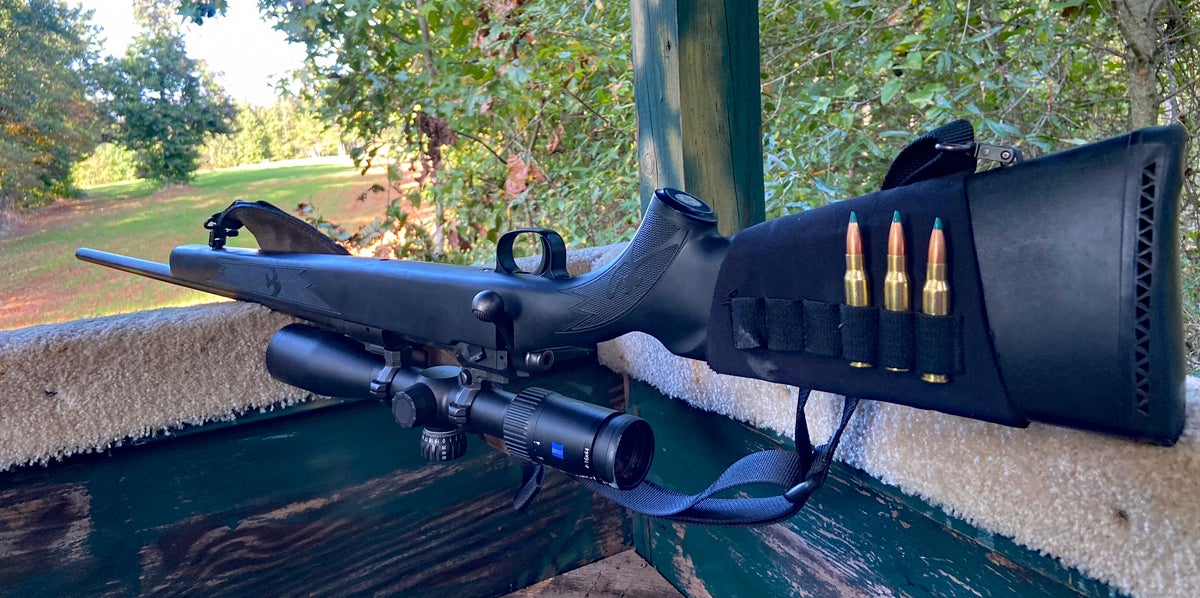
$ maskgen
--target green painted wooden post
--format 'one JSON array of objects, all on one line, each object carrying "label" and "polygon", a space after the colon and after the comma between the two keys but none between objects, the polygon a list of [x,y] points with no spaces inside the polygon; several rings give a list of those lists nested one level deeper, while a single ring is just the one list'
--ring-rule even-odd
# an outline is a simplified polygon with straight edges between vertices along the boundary
[{"label": "green painted wooden post", "polygon": [[639,124],[640,189],[643,208],[647,205],[655,188],[668,187],[681,188],[707,201],[717,213],[722,233],[727,235],[764,220],[765,212],[763,180],[758,18],[757,3],[734,0],[632,0],[635,92]]}]

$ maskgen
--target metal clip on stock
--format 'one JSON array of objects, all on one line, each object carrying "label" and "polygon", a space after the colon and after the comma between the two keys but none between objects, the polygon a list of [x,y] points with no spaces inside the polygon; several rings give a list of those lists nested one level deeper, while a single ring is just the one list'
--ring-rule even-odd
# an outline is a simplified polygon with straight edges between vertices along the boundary
[{"label": "metal clip on stock", "polygon": [[962,144],[948,143],[935,143],[935,150],[951,152],[965,152],[969,153],[979,160],[986,160],[999,163],[1003,166],[1011,166],[1023,161],[1023,156],[1019,148],[1012,146],[1004,146],[992,144],[971,142]]}]

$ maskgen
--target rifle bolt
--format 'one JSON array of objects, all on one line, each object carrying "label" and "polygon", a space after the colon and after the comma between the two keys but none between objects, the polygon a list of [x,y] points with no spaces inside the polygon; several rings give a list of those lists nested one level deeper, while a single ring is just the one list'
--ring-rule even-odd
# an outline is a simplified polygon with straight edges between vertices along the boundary
[{"label": "rifle bolt", "polygon": [[485,322],[493,323],[500,322],[505,312],[505,307],[503,299],[501,295],[494,291],[485,289],[476,294],[472,301],[472,313],[478,319]]}]

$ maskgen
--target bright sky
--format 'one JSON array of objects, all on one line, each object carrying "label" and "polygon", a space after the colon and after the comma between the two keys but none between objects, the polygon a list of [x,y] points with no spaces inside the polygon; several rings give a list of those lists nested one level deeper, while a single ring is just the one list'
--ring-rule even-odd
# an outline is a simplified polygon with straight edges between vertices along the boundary
[{"label": "bright sky", "polygon": [[[255,0],[229,0],[227,14],[206,21],[201,27],[188,23],[182,27],[189,56],[206,61],[212,70],[221,73],[219,82],[235,100],[261,106],[273,103],[276,96],[273,83],[289,71],[299,67],[305,55],[303,45],[287,43],[283,34],[272,29],[258,12]],[[120,57],[139,30],[134,20],[131,3],[121,0],[78,0],[84,8],[94,10],[93,22],[104,30],[100,36],[106,39],[104,47],[107,53]]]}]

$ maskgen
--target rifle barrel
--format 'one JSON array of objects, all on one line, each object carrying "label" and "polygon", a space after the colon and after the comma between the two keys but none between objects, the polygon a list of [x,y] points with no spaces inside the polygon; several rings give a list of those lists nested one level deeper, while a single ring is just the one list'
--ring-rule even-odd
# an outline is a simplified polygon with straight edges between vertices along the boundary
[{"label": "rifle barrel", "polygon": [[172,275],[170,267],[166,264],[141,259],[88,248],[79,248],[75,253],[77,259],[153,279],[238,300],[237,295],[229,290],[218,287],[176,277]]}]

